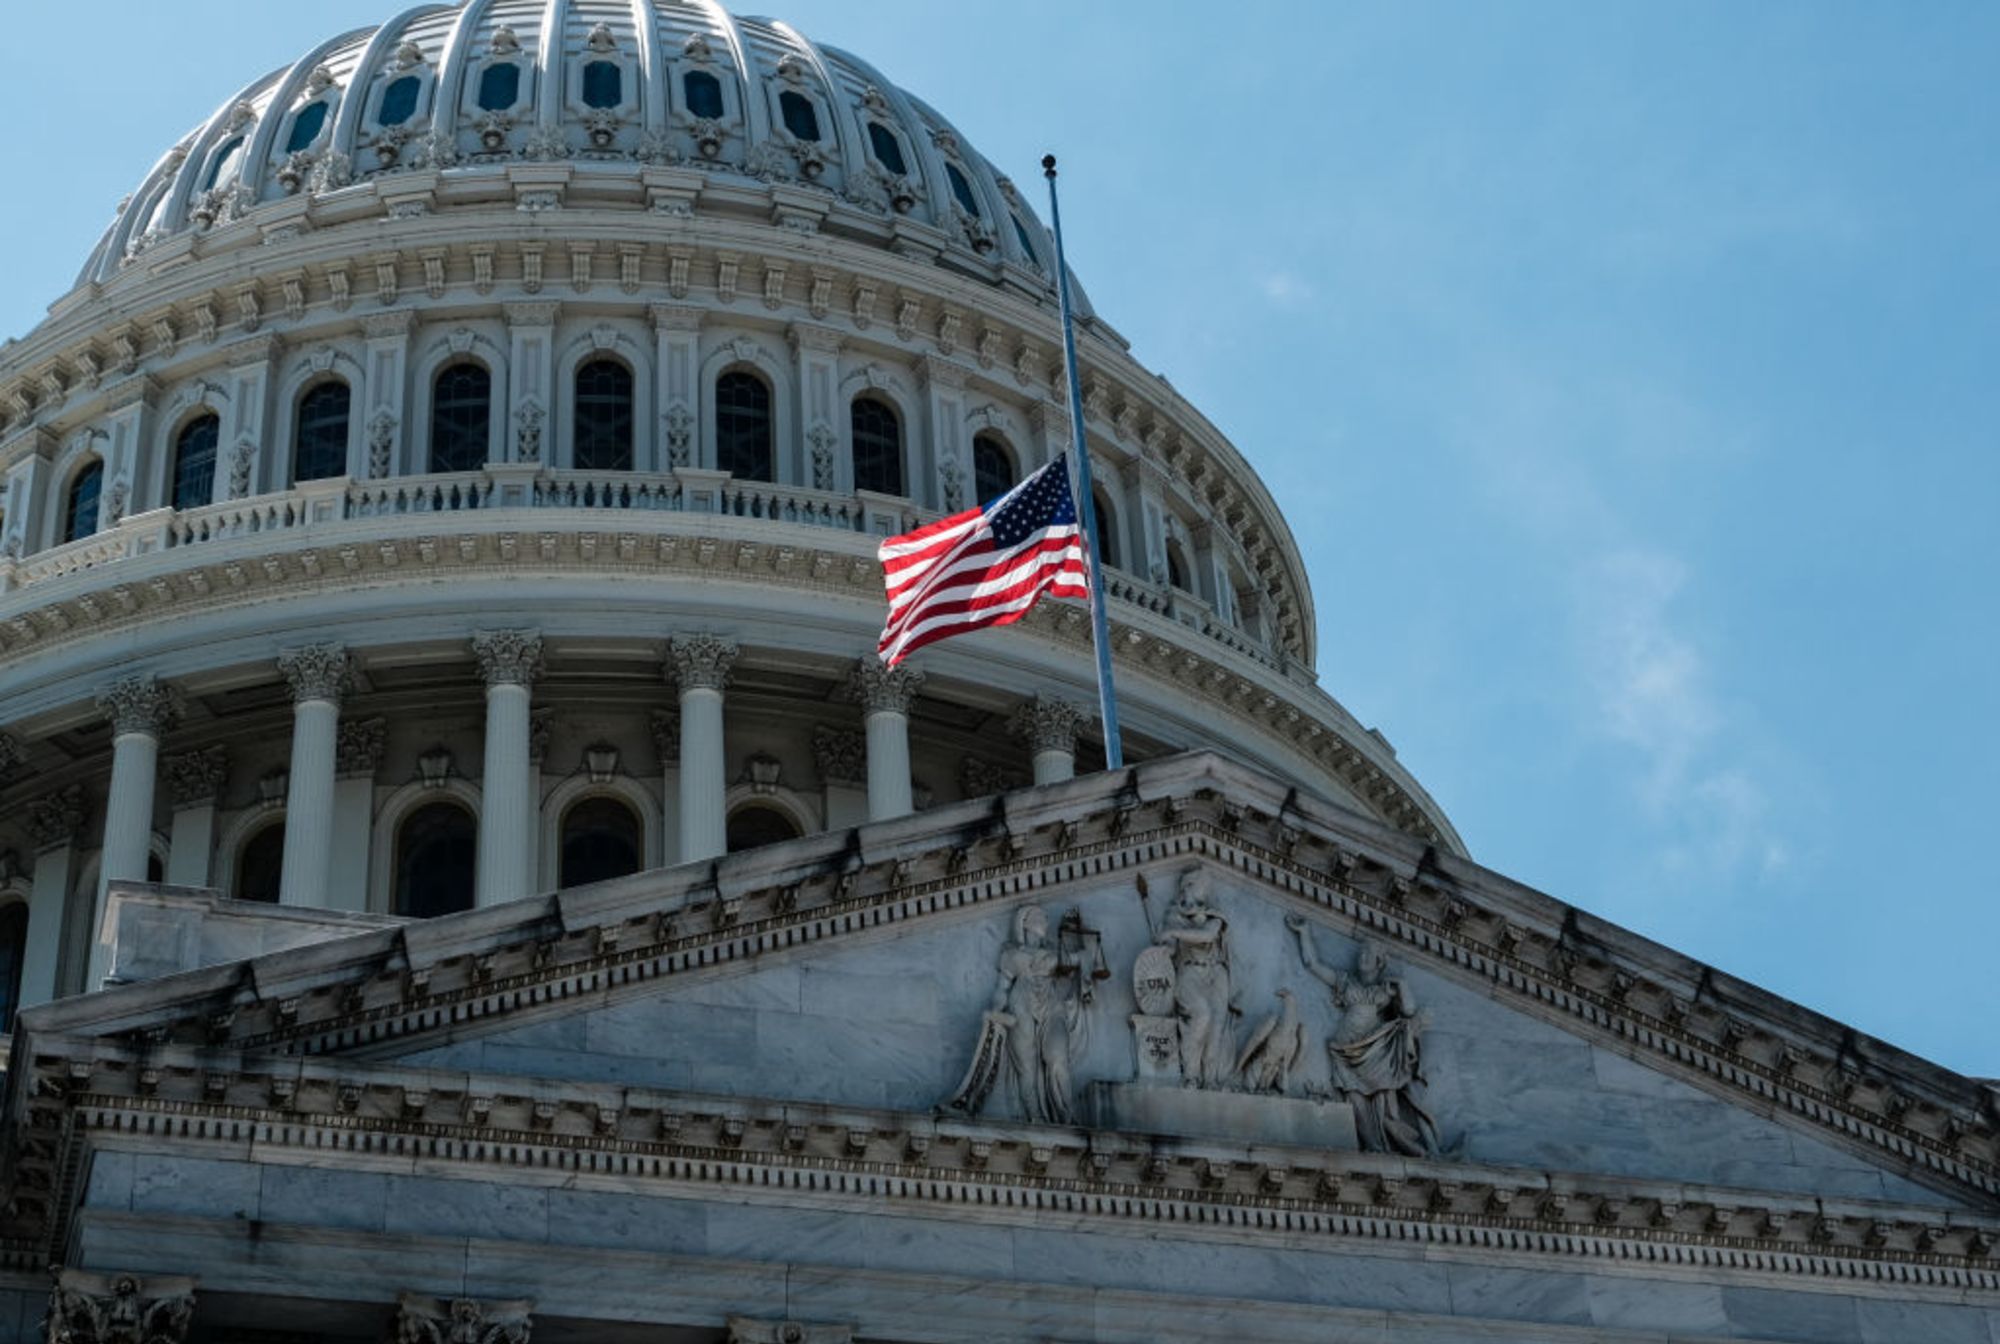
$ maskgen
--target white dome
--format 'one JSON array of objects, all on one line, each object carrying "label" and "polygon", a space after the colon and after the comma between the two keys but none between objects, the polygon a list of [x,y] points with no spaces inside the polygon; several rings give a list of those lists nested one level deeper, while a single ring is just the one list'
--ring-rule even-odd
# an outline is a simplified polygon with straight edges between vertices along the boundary
[{"label": "white dome", "polygon": [[809,194],[798,207],[821,228],[939,255],[976,272],[1012,271],[1027,285],[1046,284],[1054,244],[1015,189],[936,112],[853,55],[816,45],[781,21],[734,17],[709,0],[463,0],[411,8],[385,24],[336,37],[244,88],[172,149],[134,192],[92,255],[79,282],[102,281],[168,238],[220,228],[298,196],[321,200],[398,175],[435,174],[449,187],[440,200],[479,200],[481,182],[506,190],[505,166],[539,162],[568,169],[579,186],[595,174],[630,187],[632,164],[695,171],[722,186],[731,180],[794,185]]}]

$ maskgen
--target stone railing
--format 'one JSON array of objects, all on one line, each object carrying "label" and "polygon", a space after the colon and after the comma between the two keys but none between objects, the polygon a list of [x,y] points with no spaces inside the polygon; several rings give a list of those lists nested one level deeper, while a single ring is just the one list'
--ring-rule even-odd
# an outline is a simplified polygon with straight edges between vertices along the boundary
[{"label": "stone railing", "polygon": [[[344,523],[394,520],[429,515],[501,510],[707,515],[827,529],[860,539],[904,532],[941,516],[906,499],[864,492],[847,495],[793,486],[735,479],[726,473],[689,468],[667,473],[561,470],[525,465],[502,465],[478,471],[363,480],[342,477],[310,482],[283,491],[181,511],[161,509],[129,517],[91,537],[20,559],[0,557],[0,594],[15,594],[135,556],[184,550],[296,531],[319,535]],[[1107,569],[1104,582],[1115,611],[1136,609],[1175,624],[1271,669],[1288,670],[1261,641],[1219,620],[1208,605],[1188,594]]]}]

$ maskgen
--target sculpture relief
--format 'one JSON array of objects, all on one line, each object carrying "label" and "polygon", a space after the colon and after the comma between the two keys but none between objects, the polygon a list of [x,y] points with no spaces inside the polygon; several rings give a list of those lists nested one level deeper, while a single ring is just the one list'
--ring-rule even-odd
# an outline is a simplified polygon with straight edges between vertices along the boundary
[{"label": "sculpture relief", "polygon": [[47,1344],[179,1344],[185,1339],[194,1311],[193,1280],[185,1278],[144,1282],[131,1275],[107,1277],[82,1271],[60,1270],[42,1330]]},{"label": "sculpture relief", "polygon": [[1439,1156],[1441,1146],[1435,1121],[1419,1099],[1424,1081],[1420,1044],[1426,1021],[1401,980],[1387,976],[1387,960],[1379,945],[1363,942],[1352,974],[1326,967],[1316,957],[1309,928],[1301,916],[1288,916],[1286,922],[1296,937],[1306,971],[1328,986],[1339,1017],[1328,1043],[1335,1096],[1353,1106],[1358,1139],[1364,1151],[1394,1152],[1412,1156]]},{"label": "sculpture relief", "polygon": [[[1141,955],[1135,969],[1135,993],[1145,1017],[1166,1018],[1168,1006],[1177,1022],[1179,1071],[1184,1086],[1214,1089],[1228,1088],[1236,1071],[1231,1017],[1234,1010],[1226,922],[1210,902],[1209,878],[1204,870],[1193,866],[1183,872],[1174,904],[1162,926],[1154,931],[1154,946]],[[1158,1053],[1157,1031],[1153,1045],[1142,1040],[1141,1055]]]},{"label": "sculpture relief", "polygon": [[1103,965],[1096,931],[1085,927],[1077,910],[1066,913],[1055,941],[1051,942],[1047,916],[1040,906],[1024,905],[1014,912],[1011,938],[1000,950],[997,982],[967,1076],[944,1109],[978,1115],[1002,1076],[1011,1079],[1022,1117],[1034,1123],[1076,1124],[1072,1067],[1087,1043],[1087,1010],[1094,998],[1094,981],[1109,977]]}]

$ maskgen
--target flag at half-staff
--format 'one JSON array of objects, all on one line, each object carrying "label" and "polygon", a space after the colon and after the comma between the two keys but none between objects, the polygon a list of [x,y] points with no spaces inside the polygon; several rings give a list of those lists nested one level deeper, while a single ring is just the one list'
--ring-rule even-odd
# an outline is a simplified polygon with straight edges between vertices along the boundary
[{"label": "flag at half-staff", "polygon": [[1066,458],[1060,455],[1005,494],[988,503],[883,541],[878,549],[889,603],[888,618],[877,649],[882,662],[892,667],[924,644],[975,629],[1019,621],[1043,595],[1088,599],[1090,567],[1074,501]]}]

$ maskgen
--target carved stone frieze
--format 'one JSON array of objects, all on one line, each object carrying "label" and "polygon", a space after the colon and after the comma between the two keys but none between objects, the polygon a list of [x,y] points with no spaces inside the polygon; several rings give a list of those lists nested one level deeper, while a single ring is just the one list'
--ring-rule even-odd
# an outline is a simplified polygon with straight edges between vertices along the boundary
[{"label": "carved stone frieze", "polygon": [[42,1334],[46,1344],[183,1344],[193,1317],[195,1280],[188,1278],[155,1278],[143,1280],[133,1275],[106,1275],[71,1269],[57,1270]]},{"label": "carved stone frieze", "polygon": [[858,785],[866,782],[866,751],[864,735],[859,731],[821,725],[815,728],[812,744],[817,775],[823,783]]},{"label": "carved stone frieze", "polygon": [[853,666],[845,689],[848,697],[861,705],[866,714],[887,712],[907,715],[914,699],[924,680],[924,673],[906,666],[886,667],[875,657],[863,657]]},{"label": "carved stone frieze", "polygon": [[1094,998],[1091,958],[1098,934],[1084,927],[1076,910],[1068,913],[1059,932],[1052,938],[1047,915],[1039,905],[1021,905],[1012,915],[1011,936],[999,953],[997,981],[966,1074],[944,1109],[966,1115],[980,1115],[1001,1083],[1006,1083],[1018,1114],[1032,1123],[1068,1125],[1076,1123],[1074,1067],[1084,1039],[1084,1017]]},{"label": "carved stone frieze", "polygon": [[329,643],[284,650],[278,656],[278,664],[289,685],[295,702],[318,700],[339,704],[351,686],[353,677],[351,661],[344,645]]},{"label": "carved stone frieze", "polygon": [[336,742],[337,773],[343,776],[372,778],[379,769],[385,745],[386,720],[380,717],[354,721],[343,720],[339,725]]},{"label": "carved stone frieze", "polygon": [[1324,966],[1315,955],[1310,929],[1302,917],[1291,916],[1286,921],[1297,937],[1300,956],[1308,972],[1327,986],[1338,1015],[1334,1032],[1327,1042],[1335,1094],[1354,1108],[1358,1138],[1365,1151],[1398,1153],[1418,1157],[1436,1157],[1441,1151],[1438,1128],[1423,1100],[1422,1017],[1405,982],[1389,975],[1386,954],[1374,941],[1363,941],[1352,973]]},{"label": "carved stone frieze", "polygon": [[84,791],[80,785],[70,785],[53,793],[29,802],[25,810],[25,823],[31,840],[38,850],[69,843],[81,834],[85,817]]},{"label": "carved stone frieze", "polygon": [[228,768],[228,752],[224,746],[217,744],[205,748],[163,757],[161,770],[175,809],[214,804],[226,783]]},{"label": "carved stone frieze", "polygon": [[134,732],[157,736],[175,723],[180,716],[181,701],[178,689],[153,676],[147,675],[124,679],[104,689],[97,697],[97,705],[111,721],[114,737]]},{"label": "carved stone frieze", "polygon": [[521,1299],[484,1302],[467,1298],[441,1299],[410,1293],[399,1294],[393,1329],[394,1344],[528,1344],[532,1326],[533,1299]]},{"label": "carved stone frieze", "polygon": [[1067,701],[1039,695],[1022,703],[1008,720],[1009,733],[1022,741],[1034,752],[1056,751],[1074,755],[1079,732],[1086,719],[1084,712]]},{"label": "carved stone frieze", "polygon": [[708,632],[674,636],[667,650],[668,677],[684,691],[699,689],[724,690],[740,650],[735,641]]},{"label": "carved stone frieze", "polygon": [[537,630],[494,630],[477,632],[472,638],[473,651],[479,664],[482,679],[490,686],[507,684],[528,686],[539,676],[542,664],[542,638]]}]

